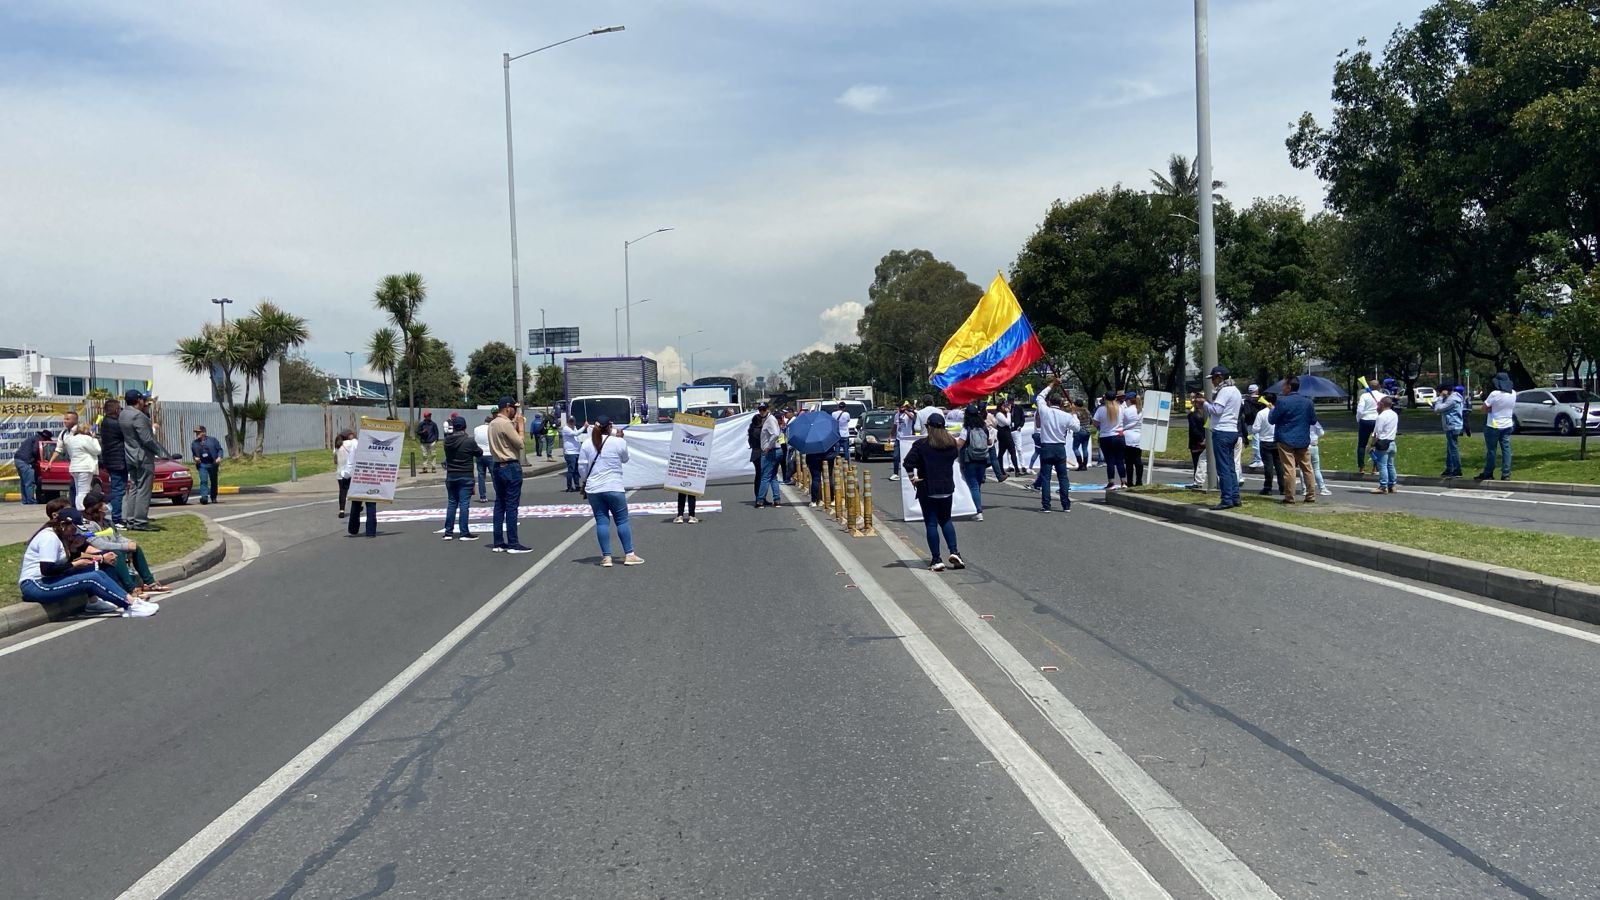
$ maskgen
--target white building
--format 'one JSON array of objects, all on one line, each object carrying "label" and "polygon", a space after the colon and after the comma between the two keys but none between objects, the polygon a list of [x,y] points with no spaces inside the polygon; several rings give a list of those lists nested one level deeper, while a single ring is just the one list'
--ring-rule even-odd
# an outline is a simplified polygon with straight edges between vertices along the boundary
[{"label": "white building", "polygon": [[[215,402],[212,379],[185,371],[171,354],[120,354],[99,356],[92,362],[86,357],[51,357],[29,349],[0,348],[0,386],[25,385],[41,396],[67,399],[82,398],[95,388],[102,388],[119,399],[130,389],[147,390],[160,400],[191,402]],[[268,366],[265,383],[266,402],[280,403],[278,364],[274,362]],[[242,400],[243,384],[236,376],[235,395]]]}]

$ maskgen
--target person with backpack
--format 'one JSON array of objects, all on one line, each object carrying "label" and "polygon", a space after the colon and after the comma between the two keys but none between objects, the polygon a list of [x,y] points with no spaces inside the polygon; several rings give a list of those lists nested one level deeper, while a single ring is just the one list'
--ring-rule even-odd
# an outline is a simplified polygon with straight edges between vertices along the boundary
[{"label": "person with backpack", "polygon": [[963,414],[962,435],[957,441],[959,451],[959,466],[963,479],[971,494],[976,508],[974,521],[983,522],[982,488],[990,462],[990,447],[983,408],[975,403],[966,407]]}]

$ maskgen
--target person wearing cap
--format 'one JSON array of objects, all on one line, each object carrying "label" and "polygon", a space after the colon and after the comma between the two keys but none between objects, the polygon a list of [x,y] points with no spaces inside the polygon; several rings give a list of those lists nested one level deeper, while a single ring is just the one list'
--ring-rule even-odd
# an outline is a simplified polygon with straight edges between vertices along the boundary
[{"label": "person wearing cap", "polygon": [[1263,408],[1259,385],[1251,382],[1248,386],[1242,409],[1245,416],[1244,426],[1241,431],[1242,447],[1249,446],[1251,453],[1251,458],[1247,468],[1256,469],[1264,466],[1260,443],[1255,437],[1253,422]]},{"label": "person wearing cap", "polygon": [[1477,481],[1493,480],[1497,454],[1499,450],[1501,469],[1500,480],[1509,480],[1512,469],[1511,437],[1517,427],[1514,412],[1515,398],[1515,387],[1508,372],[1499,372],[1494,377],[1491,384],[1492,389],[1485,397],[1482,405],[1487,417],[1483,432],[1486,445],[1486,459],[1484,469],[1473,478]]},{"label": "person wearing cap", "polygon": [[1060,376],[1054,376],[1035,398],[1036,410],[1036,425],[1039,442],[1039,477],[1042,512],[1051,511],[1050,496],[1051,473],[1055,473],[1059,482],[1059,496],[1063,513],[1071,510],[1070,485],[1066,465],[1070,432],[1078,426],[1076,418],[1061,408],[1061,398],[1053,394],[1061,385]]},{"label": "person wearing cap", "polygon": [[146,531],[155,530],[149,522],[149,508],[153,491],[154,464],[158,458],[173,458],[155,438],[151,419],[148,413],[149,396],[135,389],[125,392],[125,405],[119,414],[118,421],[123,438],[128,474],[128,489],[123,503],[129,531]]},{"label": "person wearing cap", "polygon": [[520,544],[517,523],[523,480],[520,458],[525,444],[526,424],[513,397],[505,396],[500,399],[497,414],[490,426],[489,441],[494,460],[492,476],[495,489],[493,513],[493,551],[515,554],[530,553],[533,549]]},{"label": "person wearing cap", "polygon": [[1449,478],[1462,476],[1459,442],[1461,436],[1465,409],[1464,397],[1447,386],[1441,384],[1438,388],[1438,396],[1432,406],[1433,411],[1439,415],[1446,440],[1444,467],[1441,477]]},{"label": "person wearing cap", "polygon": [[205,425],[197,425],[193,431],[193,438],[190,448],[190,454],[197,466],[199,502],[203,505],[217,501],[219,464],[223,456],[223,450],[219,442],[214,438],[209,436]]},{"label": "person wearing cap", "polygon": [[1221,510],[1235,508],[1241,505],[1239,478],[1236,453],[1240,436],[1240,418],[1243,399],[1238,389],[1228,381],[1229,373],[1225,366],[1214,366],[1209,374],[1215,393],[1213,399],[1205,403],[1206,412],[1212,423],[1212,451],[1220,489],[1220,501],[1210,509]]},{"label": "person wearing cap", "polygon": [[[950,568],[965,569],[964,562],[959,554],[952,516],[956,466],[960,451],[956,441],[946,428],[946,420],[942,413],[934,412],[922,423],[926,435],[913,442],[904,462],[904,469],[915,487],[915,495],[921,509],[931,558],[930,568],[937,573],[946,570],[946,558]],[[941,554],[941,534],[949,551],[948,558]]]},{"label": "person wearing cap", "polygon": [[1127,473],[1128,486],[1138,486],[1144,484],[1144,461],[1141,442],[1142,436],[1142,412],[1140,396],[1136,390],[1128,389],[1123,393],[1121,409],[1124,444],[1124,467]]},{"label": "person wearing cap", "polygon": [[[1377,389],[1368,384],[1365,389],[1357,396],[1356,413],[1358,436],[1356,451],[1358,466],[1358,476],[1365,476],[1368,450],[1379,412],[1379,401],[1387,395],[1385,391]],[[1393,379],[1385,379],[1386,387]]]},{"label": "person wearing cap", "polygon": [[[758,443],[760,455],[760,480],[757,486],[757,507],[769,506],[776,507],[781,506],[780,485],[782,478],[782,452],[781,442],[782,432],[777,415],[770,412],[767,402],[763,401],[758,404],[758,417],[761,421]],[[770,485],[770,502],[766,500]]]},{"label": "person wearing cap", "polygon": [[447,508],[443,540],[475,541],[478,537],[470,531],[469,521],[474,475],[481,454],[474,436],[467,431],[467,423],[464,417],[453,415],[449,420],[450,431],[443,440],[446,478]]},{"label": "person wearing cap", "polygon": [[596,531],[603,567],[613,567],[612,546],[612,530],[624,553],[623,566],[643,565],[644,560],[635,554],[629,517],[624,470],[629,458],[628,447],[622,435],[613,433],[613,424],[608,416],[602,415],[596,419],[588,440],[584,441],[579,462],[581,485],[596,520]]},{"label": "person wearing cap", "polygon": [[[115,557],[115,552],[94,550],[80,540],[78,522],[82,519],[64,498],[57,498],[45,506],[49,522],[30,538],[24,549],[18,575],[19,594],[24,601],[42,603],[65,600],[87,594],[95,598],[83,611],[92,614],[119,612],[123,617],[134,618],[154,615],[160,608],[155,602],[132,599],[121,585],[106,571],[99,569],[102,564],[109,565]],[[75,554],[73,546],[84,548]]]},{"label": "person wearing cap", "polygon": [[416,435],[421,446],[423,455],[421,472],[436,472],[436,446],[440,438],[438,426],[433,422],[431,410],[423,412],[423,420],[417,424]]}]

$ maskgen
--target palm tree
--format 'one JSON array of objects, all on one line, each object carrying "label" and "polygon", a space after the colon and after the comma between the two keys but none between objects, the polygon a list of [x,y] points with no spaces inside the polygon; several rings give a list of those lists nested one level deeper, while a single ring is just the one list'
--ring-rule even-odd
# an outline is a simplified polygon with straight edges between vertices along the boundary
[{"label": "palm tree", "polygon": [[403,340],[402,358],[408,367],[408,431],[415,427],[415,407],[414,373],[427,346],[418,336],[427,337],[426,327],[418,319],[420,308],[426,299],[427,289],[423,278],[419,273],[408,272],[384,276],[374,293],[373,301],[376,308],[387,314]]},{"label": "palm tree", "polygon": [[391,386],[393,377],[400,355],[400,338],[393,328],[385,327],[375,331],[369,340],[366,359],[368,367],[380,373],[384,381],[391,419],[396,416],[394,394]]},{"label": "palm tree", "polygon": [[268,408],[264,401],[266,394],[265,381],[269,365],[275,361],[281,364],[292,350],[304,344],[310,336],[305,319],[289,313],[269,300],[261,300],[251,315],[240,321],[240,326],[253,341],[249,376],[254,377],[258,386],[259,405],[255,407],[245,404],[251,418],[256,424],[256,444],[254,455],[259,461],[265,454],[264,427]]},{"label": "palm tree", "polygon": [[[1197,161],[1176,153],[1169,156],[1166,175],[1151,169],[1152,185],[1158,197],[1165,201],[1169,215],[1191,222],[1196,222],[1199,212],[1199,194],[1200,180]],[[1196,237],[1186,238],[1180,248],[1176,249],[1171,260],[1174,273],[1180,275],[1197,267],[1198,246]],[[1169,387],[1175,394],[1183,391],[1187,321],[1185,316],[1185,330],[1174,343],[1172,376]],[[1219,180],[1212,180],[1213,200],[1220,203],[1221,195],[1215,192],[1225,188],[1225,183]]]},{"label": "palm tree", "polygon": [[[1197,206],[1199,179],[1197,160],[1191,160],[1184,155],[1175,153],[1170,156],[1168,164],[1168,172],[1164,175],[1152,168],[1152,185],[1158,194],[1175,200],[1186,201],[1191,206]],[[1214,192],[1226,187],[1225,183],[1215,179],[1211,185]],[[1219,202],[1222,198],[1220,194],[1213,193],[1213,199]]]},{"label": "palm tree", "polygon": [[[237,326],[237,321],[226,327],[204,325],[200,334],[179,339],[175,349],[176,362],[187,372],[208,377],[213,382],[213,395],[224,416],[227,448],[230,457],[239,455],[244,441],[241,404],[237,402],[235,377],[248,363],[250,342]],[[249,402],[249,377],[245,381],[245,405]]]}]

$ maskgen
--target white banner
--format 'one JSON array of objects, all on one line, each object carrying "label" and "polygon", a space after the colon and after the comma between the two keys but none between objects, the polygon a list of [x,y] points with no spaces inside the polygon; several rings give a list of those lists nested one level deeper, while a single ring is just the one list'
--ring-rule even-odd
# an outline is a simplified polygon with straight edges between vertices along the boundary
[{"label": "white banner", "polygon": [[49,429],[59,439],[61,435],[63,417],[68,411],[76,412],[79,407],[75,404],[27,399],[8,399],[0,402],[0,478],[16,478],[13,458],[24,441],[36,439],[39,431]]},{"label": "white banner", "polygon": [[398,478],[406,428],[405,423],[400,421],[362,417],[351,469],[352,474],[349,495],[349,500],[376,503],[392,503]]},{"label": "white banner", "polygon": [[[593,509],[586,502],[566,504],[521,506],[518,510],[518,520],[564,518],[588,518],[593,516]],[[444,521],[448,508],[423,508],[386,510],[378,513],[378,521],[386,523],[433,521]],[[674,516],[678,513],[676,501],[629,502],[629,516]],[[492,520],[493,509],[486,506],[476,506],[469,509],[469,521],[488,523]],[[696,515],[723,511],[721,501],[696,501]]]},{"label": "white banner", "polygon": [[[977,511],[976,505],[968,488],[960,472],[959,455],[953,466],[955,492],[952,499],[952,517],[963,517],[975,515]],[[923,521],[920,502],[916,499],[916,487],[908,476],[899,481],[905,521]],[[915,441],[903,441],[900,448],[902,473],[904,473],[904,461]]]},{"label": "white banner", "polygon": [[[674,425],[664,424],[630,425],[624,431],[630,458],[623,468],[624,485],[629,489],[667,486],[669,459],[672,455]],[[746,437],[746,431],[755,413],[751,412],[716,421],[708,452],[705,479],[709,481],[728,479],[751,479],[755,473]]]},{"label": "white banner", "polygon": [[[709,417],[689,414],[679,414],[674,418],[664,481],[664,486],[667,490],[699,497],[705,494],[707,478],[713,445],[716,437],[717,421]],[[630,447],[630,463],[634,451]]]}]

